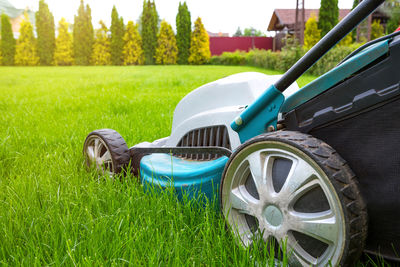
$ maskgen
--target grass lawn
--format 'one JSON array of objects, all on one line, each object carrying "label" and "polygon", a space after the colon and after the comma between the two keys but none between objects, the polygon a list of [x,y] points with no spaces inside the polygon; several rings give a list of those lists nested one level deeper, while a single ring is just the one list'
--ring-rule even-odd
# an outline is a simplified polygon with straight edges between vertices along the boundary
[{"label": "grass lawn", "polygon": [[[23,265],[102,265],[106,264],[157,265],[249,265],[267,260],[260,252],[246,250],[236,245],[232,237],[225,229],[223,219],[211,206],[204,207],[194,202],[177,202],[172,193],[156,194],[144,194],[140,184],[132,177],[126,177],[122,182],[99,179],[96,174],[87,172],[83,166],[82,147],[86,135],[94,129],[111,128],[117,130],[130,146],[142,141],[150,141],[169,135],[174,108],[181,98],[196,87],[231,74],[246,71],[257,71],[272,74],[277,72],[248,67],[204,66],[149,66],[145,67],[74,67],[0,68],[0,264]],[[311,75],[298,80],[302,86],[312,80]]]}]

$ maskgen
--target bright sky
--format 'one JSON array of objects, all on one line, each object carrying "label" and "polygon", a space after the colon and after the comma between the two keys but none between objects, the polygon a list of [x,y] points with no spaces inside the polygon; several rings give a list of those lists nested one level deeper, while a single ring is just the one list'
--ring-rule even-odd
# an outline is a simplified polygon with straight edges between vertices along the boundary
[{"label": "bright sky", "polygon": [[[233,34],[239,26],[242,30],[251,26],[265,33],[274,8],[295,8],[296,0],[186,0],[193,21],[200,16],[206,29],[211,32],[225,32]],[[85,4],[89,4],[91,8],[94,28],[98,28],[98,21],[103,20],[109,27],[111,20],[111,11],[114,4],[120,16],[124,18],[125,24],[129,20],[137,21],[142,10],[143,0],[85,0]],[[80,0],[46,0],[57,22],[64,16],[71,23],[73,23],[74,16],[77,12]],[[157,10],[160,17],[168,22],[175,28],[176,15],[178,10],[179,2],[184,0],[155,0]],[[36,11],[38,8],[38,0],[9,0],[16,8],[25,8],[27,6]],[[305,0],[306,8],[319,8],[320,0]],[[354,0],[339,0],[339,8],[351,8]]]}]

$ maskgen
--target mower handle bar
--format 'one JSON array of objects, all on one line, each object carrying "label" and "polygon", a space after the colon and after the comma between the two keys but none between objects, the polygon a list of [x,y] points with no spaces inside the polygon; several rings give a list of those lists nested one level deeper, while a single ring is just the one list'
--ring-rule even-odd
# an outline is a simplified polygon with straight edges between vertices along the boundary
[{"label": "mower handle bar", "polygon": [[360,23],[381,4],[386,0],[364,0],[331,30],[298,61],[274,84],[275,88],[281,92],[285,90],[294,82],[315,63],[337,43]]}]

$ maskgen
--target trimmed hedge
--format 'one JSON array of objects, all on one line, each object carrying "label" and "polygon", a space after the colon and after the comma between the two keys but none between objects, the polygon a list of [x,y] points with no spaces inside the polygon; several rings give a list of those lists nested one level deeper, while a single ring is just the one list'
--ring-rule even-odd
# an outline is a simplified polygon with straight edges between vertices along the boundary
[{"label": "trimmed hedge", "polygon": [[[215,65],[246,65],[281,71],[285,72],[303,56],[308,51],[298,46],[290,46],[281,51],[273,52],[270,50],[260,50],[256,49],[248,52],[239,51],[233,52],[225,52],[221,55],[211,57],[210,64]],[[345,57],[361,45],[362,44],[353,44],[349,46],[338,46],[332,49],[325,55],[314,65],[308,70],[308,73],[314,75],[320,75],[330,70]]]},{"label": "trimmed hedge", "polygon": [[213,65],[248,65],[247,60],[246,60],[248,56],[246,52],[238,50],[234,52],[224,52],[219,56],[212,56],[210,59],[210,64]]}]

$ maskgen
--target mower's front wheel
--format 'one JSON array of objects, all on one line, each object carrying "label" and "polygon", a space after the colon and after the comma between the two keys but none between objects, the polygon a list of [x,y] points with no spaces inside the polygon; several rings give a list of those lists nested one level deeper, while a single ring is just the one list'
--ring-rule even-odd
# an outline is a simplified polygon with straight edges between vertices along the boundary
[{"label": "mower's front wheel", "polygon": [[282,131],[258,136],[241,145],[231,157],[226,166],[221,181],[221,205],[223,214],[231,230],[238,235],[244,245],[248,246],[260,238],[267,242],[278,242],[285,246],[290,266],[350,266],[359,257],[364,245],[367,232],[367,219],[366,206],[361,196],[355,176],[344,160],[329,145],[309,135],[296,132]]},{"label": "mower's front wheel", "polygon": [[129,150],[125,141],[119,133],[111,129],[100,129],[92,132],[88,135],[84,143],[83,153],[87,167],[94,167],[102,173],[112,175],[120,173],[123,169],[129,165],[130,157]]}]

